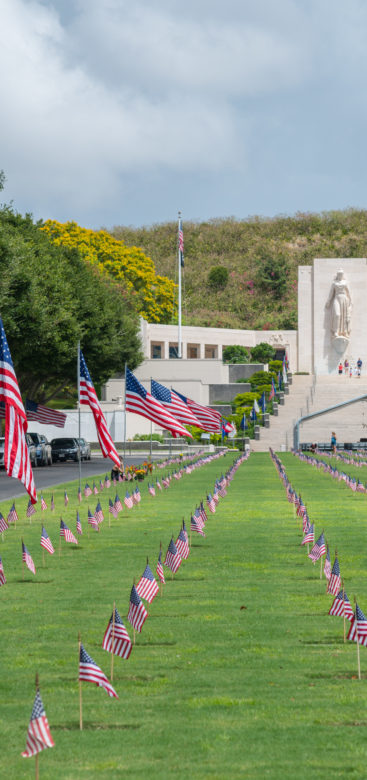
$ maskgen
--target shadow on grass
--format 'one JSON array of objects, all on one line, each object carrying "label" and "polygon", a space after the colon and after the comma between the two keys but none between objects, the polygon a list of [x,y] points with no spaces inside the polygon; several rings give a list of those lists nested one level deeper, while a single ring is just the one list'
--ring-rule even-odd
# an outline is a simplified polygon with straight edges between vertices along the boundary
[{"label": "shadow on grass", "polygon": [[32,584],[37,585],[53,583],[54,581],[53,579],[49,580],[39,580],[35,579],[31,580],[31,579],[26,580],[18,579],[19,580],[15,580],[15,582],[26,585],[27,584]]},{"label": "shadow on grass", "polygon": [[160,647],[161,646],[173,646],[177,645],[177,641],[173,641],[157,642],[148,641],[146,642],[141,642],[137,643],[134,645],[134,649],[139,649],[139,647],[152,646]]},{"label": "shadow on grass", "polygon": [[317,640],[299,640],[301,644],[310,645],[343,645],[345,644],[343,638],[334,638],[330,638]]},{"label": "shadow on grass", "polygon": [[[140,728],[142,724],[101,724],[89,721],[83,721],[83,730],[135,730]],[[58,724],[56,725],[52,724],[52,729],[54,730],[71,731],[75,730],[80,731],[80,725],[78,721],[67,724]]]}]

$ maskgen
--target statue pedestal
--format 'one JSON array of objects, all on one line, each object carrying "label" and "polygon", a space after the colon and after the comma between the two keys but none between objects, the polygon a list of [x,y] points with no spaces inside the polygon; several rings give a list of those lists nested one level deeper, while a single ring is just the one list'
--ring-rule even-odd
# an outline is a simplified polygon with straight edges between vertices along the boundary
[{"label": "statue pedestal", "polygon": [[342,355],[345,351],[347,348],[349,344],[349,338],[344,336],[337,336],[333,338],[332,343],[334,348],[338,355]]}]

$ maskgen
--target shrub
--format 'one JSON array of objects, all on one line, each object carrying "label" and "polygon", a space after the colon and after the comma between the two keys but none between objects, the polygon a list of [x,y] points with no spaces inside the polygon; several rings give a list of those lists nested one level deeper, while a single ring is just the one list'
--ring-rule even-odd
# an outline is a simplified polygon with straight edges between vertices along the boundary
[{"label": "shrub", "polygon": [[276,256],[272,255],[261,259],[258,266],[257,275],[257,281],[260,287],[266,292],[271,292],[279,301],[283,297],[286,291],[289,278],[289,262],[287,258],[281,255]]},{"label": "shrub", "polygon": [[214,266],[210,271],[208,275],[208,282],[209,286],[216,290],[226,287],[227,283],[228,283],[229,273],[227,268],[223,266]]},{"label": "shrub", "polygon": [[265,342],[258,343],[258,345],[251,349],[251,356],[252,360],[262,363],[267,363],[275,358],[276,350],[272,346]]},{"label": "shrub", "polygon": [[238,345],[229,345],[223,349],[223,362],[229,364],[248,363],[250,358],[249,353],[245,347]]},{"label": "shrub", "polygon": [[277,376],[278,375],[274,372],[257,371],[249,379],[251,387],[253,391],[256,387],[256,391],[260,385],[267,385],[271,384],[272,377],[276,380]]},{"label": "shrub", "polygon": [[243,393],[240,393],[234,397],[234,403],[236,407],[243,406],[247,406],[252,407],[254,400],[259,400],[260,396],[258,392],[247,392]]},{"label": "shrub", "polygon": [[283,364],[281,360],[271,360],[269,363],[269,370],[277,373],[282,370],[282,368]]},{"label": "shrub", "polygon": [[135,434],[133,440],[134,441],[150,441],[150,437],[154,441],[158,441],[162,443],[164,442],[164,437],[160,434],[155,433],[150,436],[150,434]]}]

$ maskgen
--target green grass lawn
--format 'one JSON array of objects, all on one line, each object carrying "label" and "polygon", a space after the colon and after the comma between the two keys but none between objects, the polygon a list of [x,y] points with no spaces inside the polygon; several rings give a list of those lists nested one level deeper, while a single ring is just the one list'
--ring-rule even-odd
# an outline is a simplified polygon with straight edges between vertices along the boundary
[{"label": "green grass lawn", "polygon": [[[108,527],[107,505],[114,488],[99,495],[106,517],[100,533],[87,532],[87,502],[84,498],[80,510],[84,534],[77,549],[62,540],[62,556],[58,555],[59,515],[75,533],[76,482],[67,485],[70,502],[66,511],[63,505],[64,485],[55,490],[56,517],[48,511],[9,529],[0,548],[8,583],[0,589],[1,615],[1,732],[0,777],[17,780],[34,776],[34,759],[21,759],[34,697],[34,675],[39,672],[42,697],[56,747],[39,754],[40,778],[67,780],[117,778],[324,778],[367,778],[367,648],[361,647],[362,681],[357,681],[356,644],[343,642],[343,619],[326,616],[333,597],[325,595],[325,582],[300,546],[302,536],[270,456],[258,453],[241,466],[215,515],[209,515],[206,540],[195,535],[190,556],[171,581],[169,571],[163,597],[157,596],[128,662],[115,658],[114,684],[120,700],[112,699],[95,685],[83,683],[84,732],[79,732],[78,630],[86,649],[109,677],[110,655],[100,648],[114,600],[122,618],[126,618],[132,581],[143,573],[147,555],[154,571],[161,539],[164,553],[172,533],[177,535],[183,516],[188,523],[190,512],[233,458],[231,454],[186,476],[154,499],[147,495],[147,481],[140,485],[143,497],[140,506],[124,513]],[[341,571],[350,600],[356,592],[360,607],[367,613],[366,543],[367,499],[287,454],[280,455],[295,489],[302,494],[317,534],[324,528],[332,552],[338,548]],[[42,568],[40,529],[42,520],[56,548],[55,556],[46,556],[46,568]],[[36,562],[37,576],[27,571],[22,582],[21,535]],[[25,515],[26,498],[16,506]],[[11,501],[0,505],[6,517]],[[94,509],[98,497],[92,497],[88,504]],[[50,491],[43,492],[49,504]]]}]

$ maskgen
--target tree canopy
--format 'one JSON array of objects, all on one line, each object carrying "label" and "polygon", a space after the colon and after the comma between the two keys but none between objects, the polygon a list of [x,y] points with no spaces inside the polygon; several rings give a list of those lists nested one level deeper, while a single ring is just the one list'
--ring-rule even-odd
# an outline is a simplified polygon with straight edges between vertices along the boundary
[{"label": "tree canopy", "polygon": [[80,340],[90,373],[95,384],[103,383],[115,373],[123,370],[125,361],[133,368],[142,360],[138,316],[118,283],[101,274],[98,268],[87,264],[76,249],[55,245],[33,220],[30,215],[20,216],[7,206],[0,209],[0,309],[22,395],[44,403],[48,401],[67,385],[76,386],[77,344]]}]

